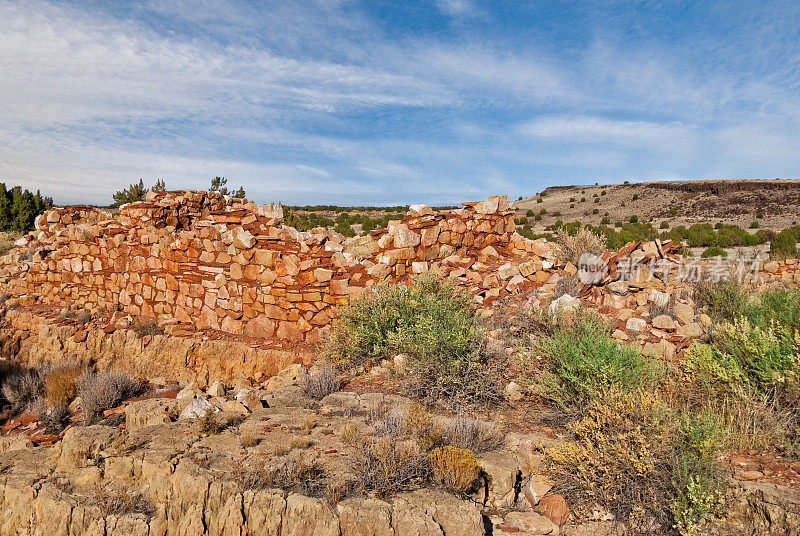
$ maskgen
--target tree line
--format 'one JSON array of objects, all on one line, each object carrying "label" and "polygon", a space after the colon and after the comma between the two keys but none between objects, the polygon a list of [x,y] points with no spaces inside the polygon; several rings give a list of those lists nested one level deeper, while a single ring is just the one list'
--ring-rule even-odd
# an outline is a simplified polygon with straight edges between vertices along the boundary
[{"label": "tree line", "polygon": [[35,217],[53,206],[53,200],[49,197],[43,197],[38,189],[35,194],[19,186],[15,186],[9,189],[5,183],[0,182],[0,231],[23,233],[33,229]]}]

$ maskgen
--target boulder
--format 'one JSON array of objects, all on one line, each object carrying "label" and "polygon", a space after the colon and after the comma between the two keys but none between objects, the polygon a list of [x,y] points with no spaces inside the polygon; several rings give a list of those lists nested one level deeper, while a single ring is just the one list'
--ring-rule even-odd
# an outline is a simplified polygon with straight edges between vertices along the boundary
[{"label": "boulder", "polygon": [[555,536],[559,534],[559,526],[543,515],[532,511],[530,512],[509,512],[501,522],[494,527],[493,534],[500,536],[510,535],[519,536],[523,536],[546,535]]},{"label": "boulder", "polygon": [[550,313],[557,315],[561,314],[566,311],[572,311],[576,310],[580,307],[581,303],[580,299],[567,294],[564,294],[549,305],[548,309]]},{"label": "boulder", "polygon": [[546,494],[539,502],[534,510],[539,513],[560,527],[566,523],[570,515],[570,510],[563,496],[556,494]]},{"label": "boulder", "polygon": [[179,419],[196,419],[203,418],[210,411],[215,411],[214,406],[209,401],[204,398],[199,397],[192,400],[180,414]]}]

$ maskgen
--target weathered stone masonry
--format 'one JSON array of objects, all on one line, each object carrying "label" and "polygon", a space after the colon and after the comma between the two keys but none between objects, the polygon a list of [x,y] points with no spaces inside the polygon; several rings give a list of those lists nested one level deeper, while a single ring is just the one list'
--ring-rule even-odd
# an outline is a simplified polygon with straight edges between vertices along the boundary
[{"label": "weathered stone masonry", "polygon": [[262,205],[209,192],[184,191],[149,193],[144,201],[123,206],[118,213],[86,206],[57,207],[38,217],[35,231],[19,241],[7,260],[4,290],[24,305],[40,302],[79,308],[116,308],[128,314],[170,319],[204,330],[210,329],[262,339],[314,344],[335,316],[335,309],[378,282],[402,280],[412,274],[432,269],[453,278],[472,293],[478,303],[486,305],[501,296],[523,291],[546,280],[553,260],[549,248],[541,241],[530,241],[517,234],[506,196],[494,197],[448,213],[437,213],[425,206],[415,206],[402,221],[391,222],[388,229],[372,232],[374,240],[358,240],[356,250],[340,235],[322,228],[303,233],[282,224],[282,208],[275,205]]}]

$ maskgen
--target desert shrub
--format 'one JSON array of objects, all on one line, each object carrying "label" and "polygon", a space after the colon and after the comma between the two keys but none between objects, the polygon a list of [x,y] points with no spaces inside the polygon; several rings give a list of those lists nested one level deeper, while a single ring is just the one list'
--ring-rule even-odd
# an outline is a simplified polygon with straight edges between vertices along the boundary
[{"label": "desert shrub", "polygon": [[59,405],[49,408],[47,408],[40,412],[39,417],[40,422],[44,425],[47,433],[52,434],[59,434],[65,427],[69,417],[69,413],[67,407],[63,405]]},{"label": "desert shrub", "polygon": [[612,514],[617,521],[629,524],[629,534],[652,532],[662,535],[672,523],[668,502],[671,495],[671,469],[669,461],[668,426],[661,403],[653,393],[639,392],[623,394],[609,390],[603,400],[592,400],[583,408],[581,417],[566,427],[572,438],[544,450],[544,459],[556,484],[554,491],[564,494],[578,519],[590,519],[598,506]]},{"label": "desert shrub", "polygon": [[442,438],[443,433],[436,424],[430,414],[418,403],[413,403],[406,409],[404,427],[405,431],[419,446],[422,450],[429,450],[440,443]]},{"label": "desert shrub", "polygon": [[705,282],[698,285],[695,290],[696,302],[699,307],[703,307],[712,318],[719,320],[732,320],[739,317],[745,309],[749,300],[748,292],[742,286],[731,280],[722,280],[715,283]]},{"label": "desert shrub", "polygon": [[752,324],[764,328],[774,323],[788,329],[792,335],[800,332],[800,290],[783,287],[778,287],[767,291],[759,295],[757,299],[749,303],[745,311],[746,316]]},{"label": "desert shrub", "polygon": [[722,257],[727,257],[728,253],[722,248],[718,246],[712,246],[705,249],[701,254],[701,258]]},{"label": "desert shrub", "polygon": [[539,344],[541,350],[551,361],[553,370],[543,373],[539,393],[565,409],[600,397],[604,391],[611,389],[628,392],[654,386],[663,373],[661,364],[633,348],[621,345],[610,336],[610,327],[596,315],[589,312],[575,315],[571,320],[563,322],[549,336],[543,337]]},{"label": "desert shrub", "polygon": [[497,382],[492,380],[488,354],[483,343],[483,324],[468,295],[456,288],[453,282],[429,273],[415,278],[410,285],[380,286],[340,310],[339,319],[325,345],[325,355],[334,361],[347,365],[364,366],[403,353],[408,360],[412,393],[434,398],[455,398],[464,397],[476,400],[485,400],[497,396]]},{"label": "desert shrub", "polygon": [[92,320],[92,314],[87,310],[83,310],[77,317],[78,322],[86,323]]},{"label": "desert shrub", "polygon": [[38,370],[34,369],[19,369],[12,372],[5,377],[2,384],[2,392],[3,396],[12,407],[13,411],[23,411],[31,407],[41,395],[43,388],[43,384],[41,376]]},{"label": "desert shrub", "polygon": [[748,384],[761,392],[796,384],[798,357],[795,353],[797,341],[786,327],[774,323],[764,328],[753,325],[747,318],[743,317],[729,324],[724,324],[718,328],[715,334],[714,349],[717,358],[731,360],[737,365]]},{"label": "desert shrub", "polygon": [[153,336],[163,334],[164,330],[159,325],[157,320],[152,318],[138,318],[136,322],[133,324],[133,328],[138,338],[142,338],[146,336]]},{"label": "desert shrub", "polygon": [[323,365],[318,370],[313,373],[303,375],[300,382],[300,386],[305,394],[311,398],[320,399],[332,393],[339,391],[340,387],[340,383],[338,379],[338,372],[336,368],[330,365]]},{"label": "desert shrub", "polygon": [[574,297],[579,295],[582,287],[582,283],[576,272],[572,274],[566,274],[557,281],[553,294],[553,299],[556,299],[566,294]]},{"label": "desert shrub", "polygon": [[629,223],[636,223],[640,220],[639,219],[638,215],[632,215],[629,220]]},{"label": "desert shrub", "polygon": [[495,450],[504,444],[504,438],[496,428],[477,419],[466,416],[460,416],[450,422],[444,433],[442,440],[446,445],[468,450],[474,453],[480,453]]},{"label": "desert shrub", "polygon": [[749,226],[749,228],[754,229],[760,228],[759,227],[759,223],[760,222],[753,220]]},{"label": "desert shrub", "polygon": [[433,481],[447,489],[460,493],[466,493],[474,489],[479,482],[481,468],[474,454],[466,449],[446,445],[432,450],[429,454]]},{"label": "desert shrub", "polygon": [[722,436],[717,417],[707,411],[697,414],[684,416],[678,425],[673,440],[675,453],[673,463],[673,497],[671,508],[677,530],[683,535],[696,534],[701,523],[718,505],[722,496],[721,473],[717,463],[717,456],[722,444]]},{"label": "desert shrub", "polygon": [[532,209],[528,209],[525,214],[526,214],[526,217],[531,218],[529,217],[534,217],[535,215],[534,211]]},{"label": "desert shrub", "polygon": [[429,478],[430,468],[427,456],[414,441],[396,441],[386,437],[366,439],[353,460],[352,471],[362,495],[371,492],[375,493],[378,497],[385,497],[395,492],[410,490],[424,483]]},{"label": "desert shrub", "polygon": [[77,392],[77,388],[76,383],[78,379],[84,372],[84,368],[76,363],[60,363],[51,368],[44,378],[44,393],[45,399],[51,407],[62,405],[67,405],[75,399]]},{"label": "desert shrub", "polygon": [[124,372],[95,372],[87,371],[79,377],[76,383],[78,396],[82,399],[81,405],[84,415],[85,422],[91,423],[106,410],[119,405],[126,399],[134,397],[142,393],[143,389],[141,382],[133,379]]},{"label": "desert shrub", "polygon": [[541,203],[544,201],[540,198],[537,198],[537,202],[536,200],[537,203]]},{"label": "desert shrub", "polygon": [[662,229],[668,229],[670,226],[669,222],[666,220],[665,220],[661,222],[660,227]]},{"label": "desert shrub", "polygon": [[602,255],[606,249],[606,245],[604,240],[600,236],[585,228],[581,228],[576,234],[572,235],[567,232],[559,232],[558,241],[557,257],[560,262],[565,263],[569,262],[578,267],[580,257],[585,253],[591,253],[597,255]]},{"label": "desert shrub", "polygon": [[75,317],[76,313],[73,309],[71,304],[69,302],[66,307],[62,310],[58,318],[67,319]]}]

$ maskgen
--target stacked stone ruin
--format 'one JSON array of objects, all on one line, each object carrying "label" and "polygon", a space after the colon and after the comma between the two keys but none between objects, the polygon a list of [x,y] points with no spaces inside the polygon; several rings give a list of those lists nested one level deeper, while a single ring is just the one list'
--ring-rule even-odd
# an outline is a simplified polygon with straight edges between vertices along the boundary
[{"label": "stacked stone ruin", "polygon": [[377,283],[404,281],[414,274],[432,270],[455,279],[479,304],[488,305],[500,297],[527,290],[546,281],[554,264],[554,254],[544,240],[530,241],[517,234],[506,196],[498,196],[443,214],[423,205],[413,206],[408,216],[373,234],[373,240],[361,240],[353,253],[344,237],[321,227],[304,233],[283,224],[280,205],[260,205],[211,192],[185,191],[149,193],[144,201],[123,206],[118,213],[87,206],[56,207],[37,218],[35,231],[20,239],[6,261],[3,291],[23,305],[45,303],[60,307],[118,310],[127,314],[175,321],[202,330],[215,330],[248,337],[314,344],[335,316],[337,308]]}]

